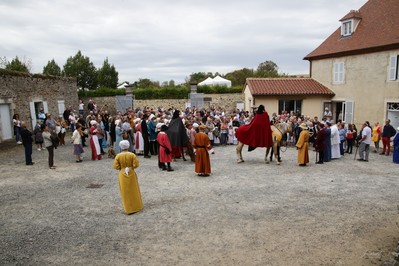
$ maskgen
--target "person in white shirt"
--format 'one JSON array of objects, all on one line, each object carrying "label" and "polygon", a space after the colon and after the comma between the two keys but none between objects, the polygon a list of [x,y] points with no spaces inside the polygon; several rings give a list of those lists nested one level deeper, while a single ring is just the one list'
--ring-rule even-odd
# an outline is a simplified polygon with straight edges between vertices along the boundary
[{"label": "person in white shirt", "polygon": [[83,100],[80,100],[79,107],[79,114],[83,115],[84,113],[84,104]]},{"label": "person in white shirt", "polygon": [[68,118],[71,128],[71,132],[74,132],[75,130],[76,118],[73,112],[71,112]]},{"label": "person in white shirt", "polygon": [[361,134],[362,137],[359,141],[359,157],[358,161],[363,161],[368,162],[370,143],[371,145],[371,128],[369,127],[368,126],[366,122],[365,122],[362,127]]},{"label": "person in white shirt", "polygon": [[340,139],[338,127],[335,123],[334,120],[331,120],[332,127],[331,125],[330,129],[331,127],[331,159],[337,159],[341,157],[340,150],[340,146],[339,148],[340,143]]}]

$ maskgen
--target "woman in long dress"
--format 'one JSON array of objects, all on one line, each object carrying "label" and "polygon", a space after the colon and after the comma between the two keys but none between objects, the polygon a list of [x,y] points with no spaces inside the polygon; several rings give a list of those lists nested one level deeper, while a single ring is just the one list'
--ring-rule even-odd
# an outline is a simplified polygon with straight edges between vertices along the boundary
[{"label": "woman in long dress", "polygon": [[135,152],[137,155],[141,155],[144,154],[144,141],[142,133],[141,119],[137,119],[136,122],[137,120],[135,127],[136,132],[135,133]]},{"label": "woman in long dress", "polygon": [[97,123],[95,120],[91,120],[93,121],[90,121],[91,126],[90,131],[90,145],[92,153],[92,160],[97,160],[95,159],[101,160],[101,149],[99,145],[97,134]]},{"label": "woman in long dress", "polygon": [[124,140],[119,143],[122,152],[117,155],[114,161],[114,169],[119,170],[118,178],[119,182],[120,192],[123,206],[125,214],[132,214],[137,212],[143,209],[143,205],[140,190],[136,173],[134,169],[139,166],[139,162],[135,154],[128,151],[130,146],[129,141]]},{"label": "woman in long dress", "polygon": [[121,151],[119,144],[123,139],[123,130],[121,126],[122,125],[121,120],[120,121],[119,119],[115,121],[115,141],[114,146],[115,154],[119,154]]}]

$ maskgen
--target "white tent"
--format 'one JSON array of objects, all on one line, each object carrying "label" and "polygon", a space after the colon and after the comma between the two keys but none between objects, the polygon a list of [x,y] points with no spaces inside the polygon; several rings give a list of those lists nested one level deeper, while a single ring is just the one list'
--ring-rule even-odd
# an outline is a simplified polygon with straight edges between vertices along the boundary
[{"label": "white tent", "polygon": [[213,79],[210,77],[207,78],[207,79],[199,83],[198,82],[198,86],[209,85],[213,85]]},{"label": "white tent", "polygon": [[118,89],[122,89],[126,88],[127,85],[130,85],[126,82],[121,83],[123,84],[118,85],[117,89],[118,87]]},{"label": "white tent", "polygon": [[208,85],[212,86],[215,85],[219,85],[229,87],[231,87],[231,81],[230,81],[219,76],[214,77],[213,79],[209,77],[205,80],[199,83],[198,82],[198,86]]},{"label": "white tent", "polygon": [[220,85],[228,87],[231,87],[231,81],[223,78],[218,75],[219,76],[216,76],[213,80],[213,84],[216,85]]}]

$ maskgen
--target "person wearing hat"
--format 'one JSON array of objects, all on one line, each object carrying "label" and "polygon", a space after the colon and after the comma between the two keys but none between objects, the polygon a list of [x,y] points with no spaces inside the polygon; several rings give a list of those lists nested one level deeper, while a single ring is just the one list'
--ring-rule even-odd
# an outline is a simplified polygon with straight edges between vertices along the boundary
[{"label": "person wearing hat", "polygon": [[[157,141],[159,145],[158,160],[159,158],[159,166],[162,170],[173,171],[173,170],[170,163],[171,163],[173,159],[172,156],[172,147],[168,136],[165,132],[169,129],[168,128],[165,124],[160,127],[160,132],[159,132],[157,137]],[[167,164],[167,168],[165,164],[165,162]]]},{"label": "person wearing hat", "polygon": [[211,170],[210,157],[208,151],[211,147],[211,144],[209,138],[207,134],[205,134],[206,125],[200,125],[199,128],[199,133],[196,133],[193,147],[196,149],[195,166],[195,171],[198,175],[199,176],[208,176],[211,174]]},{"label": "person wearing hat", "polygon": [[393,162],[395,163],[399,163],[399,127],[397,127],[397,130],[398,132],[395,137],[393,141]]},{"label": "person wearing hat", "polygon": [[298,139],[296,146],[298,150],[298,164],[301,166],[306,166],[307,163],[309,163],[309,156],[308,152],[309,140],[309,134],[308,127],[305,123],[301,123],[299,127],[301,128],[301,132]]},{"label": "person wearing hat", "polygon": [[119,182],[120,191],[124,212],[129,215],[137,212],[143,209],[143,205],[142,201],[141,194],[138,182],[137,175],[134,169],[139,166],[139,161],[134,153],[129,152],[130,145],[128,140],[122,140],[119,144],[122,152],[116,155],[113,166],[115,170],[119,170],[118,178]]},{"label": "person wearing hat", "polygon": [[101,148],[100,148],[98,139],[97,134],[97,124],[96,120],[91,120],[90,123],[91,126],[90,131],[90,145],[92,153],[92,160],[97,160],[95,159],[101,160]]}]

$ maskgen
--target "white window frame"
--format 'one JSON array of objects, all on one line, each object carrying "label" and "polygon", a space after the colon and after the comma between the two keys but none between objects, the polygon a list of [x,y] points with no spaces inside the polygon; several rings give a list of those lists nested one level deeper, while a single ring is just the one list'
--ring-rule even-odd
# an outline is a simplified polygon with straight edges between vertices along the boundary
[{"label": "white window frame", "polygon": [[341,35],[344,36],[351,36],[354,30],[354,21],[352,20],[346,20],[342,22],[341,31]]},{"label": "white window frame", "polygon": [[399,55],[395,54],[397,55],[391,55],[389,59],[388,79],[388,80],[392,81],[395,81],[399,79],[399,69],[398,65],[399,61]]},{"label": "white window frame", "polygon": [[345,66],[344,62],[335,62],[333,68],[333,84],[340,84],[344,83],[345,79]]}]

